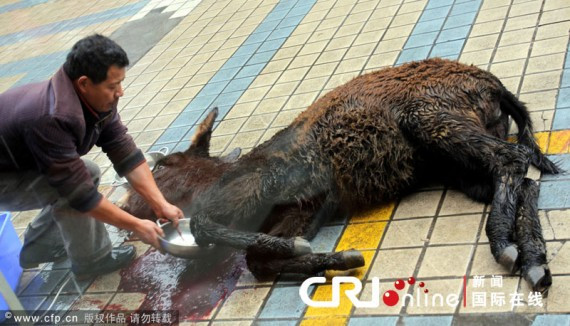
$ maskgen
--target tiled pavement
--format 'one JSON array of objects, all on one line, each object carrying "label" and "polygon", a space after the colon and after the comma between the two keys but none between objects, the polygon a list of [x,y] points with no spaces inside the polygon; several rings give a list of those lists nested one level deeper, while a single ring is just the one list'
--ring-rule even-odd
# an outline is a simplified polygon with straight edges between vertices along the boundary
[{"label": "tiled pavement", "polygon": [[[511,91],[528,104],[541,147],[570,172],[570,59],[569,53],[570,5],[569,0],[371,0],[287,1],[265,0],[148,0],[96,1],[0,0],[0,90],[49,77],[61,65],[68,50],[77,39],[98,31],[128,45],[137,40],[151,50],[135,54],[134,47],[126,50],[138,59],[128,70],[119,112],[139,146],[145,151],[166,147],[172,150],[186,149],[195,126],[211,106],[219,105],[221,114],[212,139],[212,153],[223,154],[238,146],[247,150],[268,139],[319,96],[355,76],[378,68],[438,55],[477,65],[496,74]],[[483,227],[489,207],[475,203],[456,191],[434,186],[363,215],[335,222],[323,228],[312,244],[316,251],[332,251],[355,247],[363,252],[367,265],[351,274],[365,281],[361,300],[371,300],[378,277],[381,294],[395,289],[394,282],[401,279],[406,288],[395,293],[414,295],[414,301],[390,307],[382,302],[375,308],[357,308],[343,295],[338,308],[308,308],[299,297],[300,280],[286,277],[270,282],[256,282],[244,268],[240,255],[228,257],[222,265],[201,266],[162,256],[136,241],[141,257],[128,269],[74,286],[66,263],[24,271],[17,293],[30,313],[48,308],[57,293],[61,292],[52,309],[63,315],[70,309],[150,309],[181,308],[189,323],[302,325],[341,324],[360,325],[381,324],[432,325],[502,323],[509,324],[570,325],[570,184],[568,175],[542,177],[533,169],[530,176],[541,181],[540,212],[554,283],[548,298],[537,307],[525,282],[506,273],[493,261]],[[104,170],[102,192],[115,201],[125,190],[111,186],[114,173],[106,156],[96,149],[87,155]],[[187,270],[213,268],[226,282],[191,279]],[[13,223],[20,234],[37,211],[13,213]],[[331,285],[319,285],[310,289],[313,300],[331,299]],[[145,26],[155,33],[147,38],[132,26]],[[451,301],[455,295],[460,304],[439,303],[436,293]],[[125,234],[111,229],[117,243],[122,242]],[[422,281],[432,295],[418,292]],[[410,276],[417,278],[415,285],[406,285]],[[208,301],[192,295],[209,293]]]}]

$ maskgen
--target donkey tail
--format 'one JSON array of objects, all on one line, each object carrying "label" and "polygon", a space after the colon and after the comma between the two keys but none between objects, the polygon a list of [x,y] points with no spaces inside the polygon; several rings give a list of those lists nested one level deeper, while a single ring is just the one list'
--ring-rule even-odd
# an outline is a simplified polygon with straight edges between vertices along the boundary
[{"label": "donkey tail", "polygon": [[542,153],[533,135],[533,127],[528,110],[524,104],[520,101],[509,91],[505,89],[502,95],[500,105],[502,111],[512,117],[517,125],[518,129],[518,143],[526,146],[532,150],[532,164],[536,166],[541,172],[551,174],[557,174],[562,172],[562,170]]}]

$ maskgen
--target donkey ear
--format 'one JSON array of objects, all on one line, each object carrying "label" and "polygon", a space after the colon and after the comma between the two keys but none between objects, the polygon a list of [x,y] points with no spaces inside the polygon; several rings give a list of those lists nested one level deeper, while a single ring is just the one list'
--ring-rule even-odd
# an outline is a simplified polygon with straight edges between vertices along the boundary
[{"label": "donkey ear", "polygon": [[218,108],[216,107],[210,112],[198,127],[198,129],[195,133],[192,138],[190,148],[184,153],[189,154],[196,154],[205,156],[209,156],[209,151],[210,141],[212,133],[212,129],[216,118],[218,114]]}]

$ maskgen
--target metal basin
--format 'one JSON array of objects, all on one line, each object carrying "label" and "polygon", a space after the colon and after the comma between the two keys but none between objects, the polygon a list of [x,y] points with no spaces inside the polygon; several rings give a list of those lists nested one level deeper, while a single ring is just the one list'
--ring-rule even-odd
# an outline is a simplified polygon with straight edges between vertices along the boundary
[{"label": "metal basin", "polygon": [[207,247],[201,247],[197,245],[193,236],[190,231],[190,218],[179,219],[179,229],[182,236],[178,233],[176,228],[169,222],[162,224],[158,221],[156,223],[164,230],[165,238],[159,237],[159,241],[161,246],[164,251],[174,256],[182,258],[198,258],[209,254],[214,250],[215,246],[212,244]]}]

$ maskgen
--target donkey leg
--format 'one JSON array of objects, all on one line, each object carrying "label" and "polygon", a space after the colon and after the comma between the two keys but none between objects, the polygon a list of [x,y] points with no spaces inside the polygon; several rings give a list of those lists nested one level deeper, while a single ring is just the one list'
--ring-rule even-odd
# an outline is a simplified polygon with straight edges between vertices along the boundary
[{"label": "donkey leg", "polygon": [[310,254],[292,258],[280,259],[274,259],[263,257],[248,253],[247,258],[246,256],[248,268],[257,279],[264,279],[282,273],[292,273],[310,275],[315,275],[326,270],[346,270],[361,267],[365,264],[362,254],[356,250],[341,251],[343,252]]},{"label": "donkey leg", "polygon": [[425,112],[420,109],[402,117],[400,123],[407,136],[416,140],[427,149],[442,152],[443,156],[453,160],[467,171],[475,164],[478,168],[482,168],[493,177],[494,189],[491,212],[487,221],[486,232],[489,238],[492,253],[497,262],[512,271],[516,268],[518,260],[518,248],[513,242],[512,235],[514,231],[516,210],[518,197],[517,191],[530,164],[531,150],[522,145],[509,143],[486,133],[482,127],[463,116],[453,114],[449,111],[443,112],[429,108],[425,108]]},{"label": "donkey leg", "polygon": [[504,147],[495,153],[496,166],[493,170],[495,173],[495,187],[491,211],[488,218],[486,226],[486,232],[490,242],[492,252],[497,262],[505,267],[511,272],[515,272],[520,265],[519,248],[514,242],[515,235],[515,216],[519,200],[519,191],[524,177],[530,165],[531,154],[529,149],[521,145],[508,143],[504,142]]},{"label": "donkey leg", "polygon": [[223,225],[213,222],[202,215],[195,215],[191,221],[191,231],[199,245],[207,245],[211,243],[233,247],[239,249],[245,249],[256,253],[263,256],[270,255],[275,255],[275,257],[293,257],[308,254],[312,252],[309,242],[301,237],[283,238],[271,236],[263,233],[242,231],[234,229],[230,229]]},{"label": "donkey leg", "polygon": [[517,240],[521,254],[521,266],[522,274],[532,287],[534,291],[538,291],[546,294],[552,283],[551,273],[548,267],[546,259],[546,246],[538,216],[538,210],[537,206],[539,187],[532,179],[525,178],[522,183],[519,193],[518,206],[516,214],[516,230]]}]

